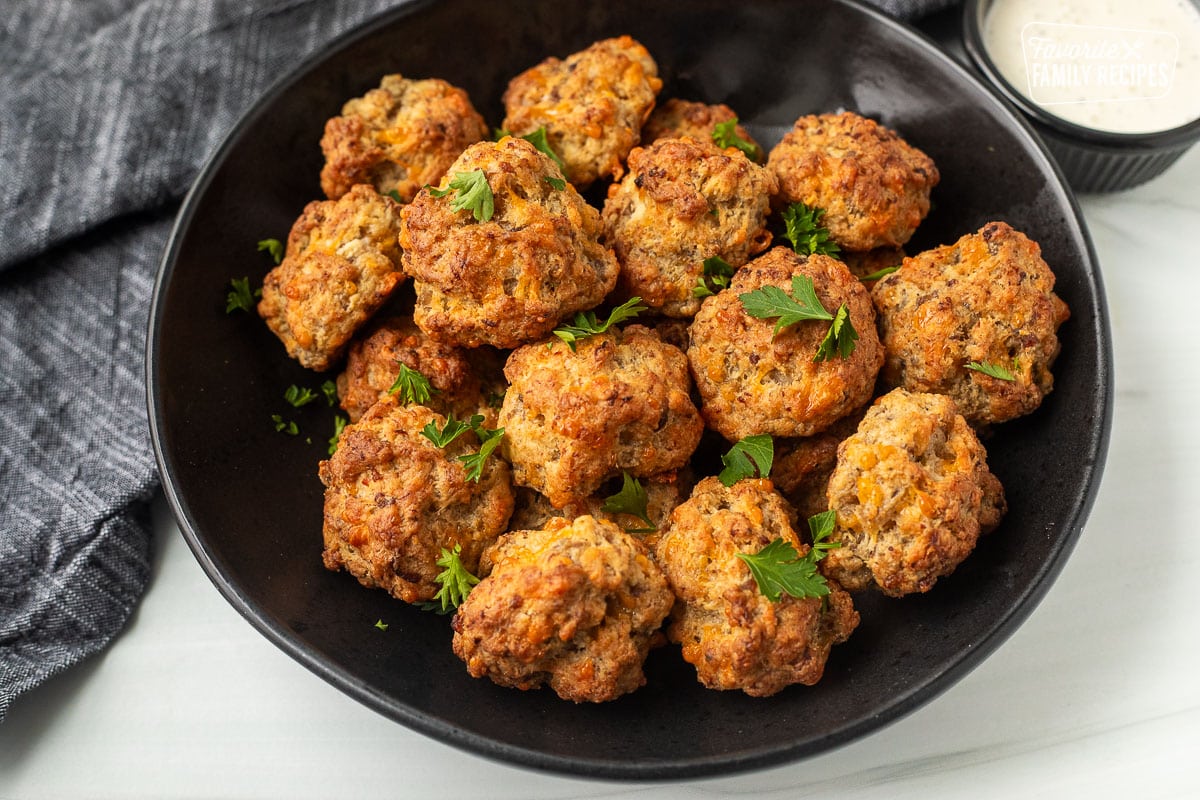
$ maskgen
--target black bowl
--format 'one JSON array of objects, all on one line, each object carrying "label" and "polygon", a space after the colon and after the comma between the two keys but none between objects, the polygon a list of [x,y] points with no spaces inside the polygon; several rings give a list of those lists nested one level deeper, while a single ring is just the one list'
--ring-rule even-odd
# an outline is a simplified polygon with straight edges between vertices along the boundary
[{"label": "black bowl", "polygon": [[[222,594],[264,635],[313,671],[375,710],[445,742],[512,763],[575,774],[646,779],[724,773],[810,756],[869,733],[928,701],[964,675],[1016,629],[1051,585],[1080,533],[1101,473],[1111,414],[1110,344],[1103,294],[1090,243],[1068,188],[1027,127],[968,73],[911,30],[861,6],[816,0],[743,3],[703,0],[647,6],[630,0],[565,7],[560,0],[515,4],[450,0],[404,5],[337,42],[276,86],[244,118],[208,164],[188,197],[164,257],[153,300],[147,366],[153,438],[167,496],[193,551]],[[657,57],[665,82],[664,95],[732,104],[768,146],[801,114],[846,107],[880,119],[934,157],[944,174],[932,212],[911,250],[951,241],[993,219],[1005,219],[1040,242],[1074,316],[1063,328],[1057,389],[1033,416],[1003,426],[990,441],[992,467],[1007,486],[1011,513],[962,567],[928,594],[897,601],[870,594],[856,598],[863,622],[848,643],[834,650],[819,686],[795,686],[769,699],[704,690],[673,646],[650,654],[647,687],[612,703],[582,706],[560,701],[550,691],[518,692],[470,678],[450,650],[449,619],[392,600],[320,565],[322,490],[315,473],[332,429],[333,409],[312,405],[293,411],[281,398],[289,383],[314,387],[324,379],[295,365],[257,317],[223,311],[228,281],[247,274],[256,285],[271,266],[255,242],[284,235],[306,202],[318,197],[319,141],[325,119],[388,72],[441,77],[466,88],[492,124],[500,122],[499,98],[510,76],[552,54],[565,55],[599,38],[624,33],[635,35]],[[274,431],[272,413],[299,422],[297,437]]]},{"label": "black bowl", "polygon": [[962,31],[965,48],[974,64],[1005,98],[1019,108],[1032,124],[1058,162],[1072,187],[1078,192],[1108,192],[1133,188],[1159,175],[1174,163],[1200,139],[1200,118],[1178,127],[1154,133],[1117,133],[1097,130],[1076,124],[1055,115],[1023,95],[1001,74],[988,52],[983,39],[984,20],[994,0],[968,0],[963,10]]}]

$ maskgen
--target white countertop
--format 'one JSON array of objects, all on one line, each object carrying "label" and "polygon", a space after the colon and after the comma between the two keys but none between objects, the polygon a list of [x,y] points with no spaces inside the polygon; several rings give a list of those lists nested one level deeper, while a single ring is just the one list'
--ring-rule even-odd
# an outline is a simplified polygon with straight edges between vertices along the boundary
[{"label": "white countertop", "polygon": [[1200,395],[1200,146],[1159,179],[1127,193],[1080,198],[1106,282],[1113,327],[1116,379],[1115,421],[1101,490],[1078,546],[1044,601],[1015,635],[964,680],[921,709],[871,736],[820,757],[769,770],[689,783],[646,785],[575,780],[504,766],[437,743],[369,710],[316,677],[264,639],[227,604],[196,563],[162,501],[157,502],[152,584],[126,630],[106,651],[16,701],[0,730],[0,798],[361,797],[375,795],[449,798],[704,797],[911,798],[1195,798],[1200,796],[1200,541],[1196,517],[1200,460],[1200,426],[1195,398]]}]

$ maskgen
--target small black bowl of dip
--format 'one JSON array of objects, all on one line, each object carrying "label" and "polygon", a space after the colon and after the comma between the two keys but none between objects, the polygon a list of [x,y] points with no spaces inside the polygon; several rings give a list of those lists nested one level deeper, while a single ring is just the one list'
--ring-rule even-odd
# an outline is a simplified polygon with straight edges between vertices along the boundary
[{"label": "small black bowl of dip", "polygon": [[[963,37],[966,50],[975,65],[999,93],[1022,111],[1058,162],[1073,189],[1080,192],[1108,192],[1131,188],[1162,173],[1200,139],[1200,113],[1184,123],[1148,132],[1117,132],[1070,121],[1052,111],[1063,106],[1038,104],[1001,72],[985,34],[989,12],[1009,0],[966,0],[963,18]],[[1177,81],[1200,80],[1195,70],[1177,70],[1173,61],[1170,72],[1152,72],[1155,58],[1165,54],[1154,51],[1155,38],[1174,37],[1172,32],[1082,25],[1054,24],[1049,27],[1065,32],[1064,41],[1049,44],[1056,56],[1047,60],[1046,70],[1041,77],[1058,88],[1095,79],[1100,68],[1116,79],[1132,80],[1129,70],[1141,67],[1151,82],[1156,80],[1161,87],[1164,74]],[[1185,52],[1186,41],[1177,39],[1177,59],[1200,63],[1200,52]],[[1131,108],[1116,100],[1110,101],[1116,113],[1137,113]],[[1079,0],[1079,7],[1086,13],[1086,4]],[[1025,48],[1026,67],[1031,50]],[[1164,96],[1160,102],[1173,102]],[[1153,94],[1152,83],[1146,89]]]}]

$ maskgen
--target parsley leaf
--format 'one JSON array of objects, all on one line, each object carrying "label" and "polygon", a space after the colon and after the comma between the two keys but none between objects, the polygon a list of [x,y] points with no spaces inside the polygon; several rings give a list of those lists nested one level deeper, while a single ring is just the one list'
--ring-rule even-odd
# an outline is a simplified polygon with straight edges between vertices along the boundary
[{"label": "parsley leaf", "polygon": [[521,138],[531,143],[537,149],[552,159],[560,170],[565,170],[565,164],[561,157],[556,153],[548,141],[547,130],[544,125],[530,133],[523,135]]},{"label": "parsley leaf", "polygon": [[375,623],[374,627],[382,631],[386,632],[389,626],[380,619]]},{"label": "parsley leaf", "polygon": [[318,396],[314,392],[307,388],[300,388],[294,384],[285,389],[284,400],[294,407],[298,408],[316,400]]},{"label": "parsley leaf", "polygon": [[644,528],[626,529],[632,533],[650,533],[656,531],[657,527],[648,515],[648,496],[645,489],[638,480],[623,470],[623,484],[621,489],[616,493],[606,498],[601,506],[601,510],[608,513],[626,514],[640,519],[645,522],[648,527]]},{"label": "parsley leaf", "polygon": [[[982,362],[972,361],[967,364],[965,368],[976,371],[997,379],[1012,382],[1016,380],[1015,375],[1003,366],[989,362]],[[1014,369],[1016,366],[1016,361],[1014,358]]]},{"label": "parsley leaf", "polygon": [[719,147],[724,148],[734,147],[740,150],[751,160],[756,160],[759,155],[759,148],[754,144],[740,137],[737,133],[738,117],[715,125],[711,134],[713,142]]},{"label": "parsley leaf", "polygon": [[422,604],[422,609],[439,611],[442,615],[454,610],[469,596],[473,587],[479,583],[480,579],[467,570],[460,559],[461,545],[457,543],[452,550],[443,547],[440,556],[435,563],[444,569],[434,578],[441,587],[433,599],[439,602],[429,602]]},{"label": "parsley leaf", "polygon": [[734,273],[734,268],[719,256],[704,259],[702,276],[698,278],[696,286],[692,290],[693,296],[699,298],[711,296],[721,289],[728,287],[730,280]]},{"label": "parsley leaf", "polygon": [[900,265],[894,265],[896,266],[886,267],[864,276],[860,277],[860,281],[865,282],[876,281],[893,273],[900,269]]},{"label": "parsley leaf", "polygon": [[423,374],[416,370],[410,368],[402,362],[398,361],[399,369],[397,377],[388,392],[394,395],[398,394],[401,404],[423,404],[428,402],[432,394],[438,391]]},{"label": "parsley leaf", "polygon": [[772,467],[774,450],[772,437],[768,434],[759,434],[746,437],[735,443],[728,453],[722,455],[721,460],[724,468],[718,476],[721,483],[728,487],[733,486],[740,479],[757,477],[768,478]]},{"label": "parsley leaf", "polygon": [[746,563],[761,593],[772,602],[779,602],[783,593],[799,598],[822,597],[829,594],[829,589],[824,577],[817,572],[815,558],[810,558],[813,551],[801,558],[794,546],[780,538],[776,538],[756,554],[737,552],[737,557]]},{"label": "parsley leaf", "polygon": [[462,462],[467,470],[467,479],[477,483],[480,481],[484,463],[500,443],[504,434],[504,428],[492,429],[483,428],[476,420],[482,422],[482,415],[474,415],[471,419],[473,423],[471,427],[481,441],[480,451],[472,454],[458,456],[458,460]]},{"label": "parsley leaf", "polygon": [[322,383],[320,387],[329,407],[333,407],[337,402],[338,396],[336,383],[332,380],[327,380]]},{"label": "parsley leaf", "polygon": [[494,212],[494,197],[485,173],[482,169],[476,169],[469,172],[456,172],[446,189],[429,188],[430,194],[438,199],[454,191],[456,195],[451,205],[451,211],[470,210],[476,221],[483,222],[490,220]]},{"label": "parsley leaf", "polygon": [[339,414],[334,417],[334,432],[332,436],[328,441],[328,453],[331,457],[335,453],[342,434],[348,422],[347,418]]},{"label": "parsley leaf", "polygon": [[276,265],[281,263],[284,253],[284,244],[278,239],[269,238],[257,242],[257,251],[267,251]]},{"label": "parsley leaf", "polygon": [[512,132],[501,128],[493,128],[492,139],[493,142],[497,142],[507,136],[512,136]]},{"label": "parsley leaf", "polygon": [[253,311],[255,304],[255,298],[261,297],[261,289],[251,291],[247,276],[240,279],[231,279],[230,283],[231,289],[227,294],[227,301],[225,311],[228,314],[236,310]]},{"label": "parsley leaf", "polygon": [[389,197],[398,203],[404,204],[404,201],[397,189],[393,188],[384,194]]},{"label": "parsley leaf", "polygon": [[774,331],[776,336],[783,328],[804,320],[834,320],[833,316],[825,309],[816,295],[813,281],[806,275],[795,275],[792,279],[792,295],[771,284],[739,296],[746,313],[752,317],[764,319],[778,318]]},{"label": "parsley leaf", "polygon": [[617,323],[637,317],[641,311],[647,310],[647,306],[641,305],[641,298],[636,296],[611,311],[607,320],[603,323],[599,322],[594,311],[580,312],[575,314],[572,324],[561,325],[553,330],[553,334],[568,344],[573,352],[576,348],[576,341],[605,332]]},{"label": "parsley leaf", "polygon": [[851,323],[847,304],[843,303],[834,315],[832,323],[825,337],[818,348],[814,361],[825,361],[832,360],[835,354],[843,360],[848,359],[855,349],[859,336]]},{"label": "parsley leaf", "polygon": [[298,427],[297,422],[285,420],[280,414],[272,414],[271,418],[274,424],[274,431],[281,432],[294,436],[298,434]]},{"label": "parsley leaf", "polygon": [[819,560],[824,557],[828,550],[835,549],[841,546],[841,542],[832,542],[828,540],[834,531],[836,520],[836,511],[832,509],[809,517],[807,521],[812,541],[812,547],[809,553],[816,553],[814,560]]},{"label": "parsley leaf", "polygon": [[473,415],[469,421],[456,420],[452,411],[443,427],[440,431],[435,422],[431,421],[422,429],[421,434],[438,447],[443,449],[468,430],[472,430],[483,422],[483,415]]},{"label": "parsley leaf", "polygon": [[551,187],[553,189],[557,191],[564,191],[566,187],[566,183],[565,179],[549,176],[544,176],[543,181],[547,182]]},{"label": "parsley leaf", "polygon": [[820,225],[820,220],[824,215],[824,209],[810,207],[803,203],[793,203],[781,213],[786,229],[784,236],[792,243],[794,251],[801,255],[819,254],[835,257],[840,253],[840,248],[831,239],[828,229]]}]

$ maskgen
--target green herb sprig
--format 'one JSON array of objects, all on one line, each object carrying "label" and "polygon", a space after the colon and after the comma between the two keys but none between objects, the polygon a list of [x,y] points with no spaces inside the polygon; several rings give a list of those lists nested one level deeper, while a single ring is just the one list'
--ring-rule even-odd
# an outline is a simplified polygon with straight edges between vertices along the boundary
[{"label": "green herb sprig", "polygon": [[703,274],[697,279],[697,283],[692,290],[693,297],[700,298],[711,296],[721,289],[727,288],[735,270],[731,265],[719,256],[713,256],[703,260]]},{"label": "green herb sprig", "polygon": [[785,237],[790,241],[795,252],[801,255],[810,255],[817,254],[836,257],[840,254],[840,247],[831,239],[829,230],[819,223],[825,213],[823,209],[809,206],[803,203],[792,203],[782,213],[782,218],[785,225]]},{"label": "green herb sprig", "polygon": [[468,172],[456,172],[446,189],[429,188],[430,195],[436,198],[444,197],[452,192],[456,193],[451,205],[451,211],[470,210],[475,220],[481,222],[488,222],[494,214],[494,196],[483,169],[476,169]]},{"label": "green herb sprig", "polygon": [[636,296],[612,310],[605,322],[600,322],[593,311],[580,312],[576,313],[571,324],[561,325],[553,330],[553,334],[566,343],[574,351],[579,340],[605,332],[618,323],[637,317],[640,312],[647,310],[647,306],[641,305],[641,298]]},{"label": "green herb sprig", "polygon": [[461,544],[455,544],[453,549],[442,548],[440,555],[435,563],[443,569],[434,579],[441,586],[432,601],[420,605],[425,610],[432,610],[442,614],[450,613],[460,606],[480,580],[467,569],[461,560]]},{"label": "green herb sprig", "polygon": [[251,290],[247,276],[240,279],[231,279],[230,283],[231,289],[227,292],[225,314],[238,310],[249,312],[253,310],[256,304],[255,300],[261,297],[261,289]]},{"label": "green herb sprig", "polygon": [[318,395],[310,389],[299,387],[293,383],[284,391],[284,400],[294,407],[298,408],[302,407],[318,399]]},{"label": "green herb sprig", "polygon": [[625,514],[636,517],[646,523],[646,528],[626,528],[627,532],[634,533],[651,533],[658,529],[648,514],[648,494],[640,482],[626,471],[622,471],[623,479],[622,488],[616,493],[607,497],[601,506],[601,511],[616,514]]},{"label": "green herb sprig", "polygon": [[328,455],[332,456],[336,451],[343,432],[348,423],[348,419],[340,414],[335,416],[334,421],[334,432],[328,441]]},{"label": "green herb sprig", "polygon": [[1015,382],[1016,378],[1014,371],[1018,369],[1016,359],[1013,360],[1013,372],[1001,365],[990,362],[983,362],[973,361],[966,364],[966,369],[970,369],[1000,380],[1011,382]]},{"label": "green herb sprig", "polygon": [[813,282],[808,276],[796,275],[792,279],[792,291],[791,295],[778,287],[770,285],[738,295],[747,314],[755,318],[777,319],[773,334],[778,335],[782,329],[801,321],[810,320],[830,321],[831,325],[815,356],[813,361],[823,361],[831,359],[835,353],[843,359],[852,354],[859,337],[850,320],[848,307],[844,302],[835,314],[831,314],[824,308],[816,294]]},{"label": "green herb sprig", "polygon": [[391,395],[397,395],[401,404],[405,405],[414,404],[424,404],[429,401],[433,393],[439,392],[422,373],[417,370],[410,368],[402,362],[397,361],[399,369],[398,374],[393,384],[388,391]]},{"label": "green herb sprig", "polygon": [[746,437],[738,441],[721,459],[724,468],[717,477],[725,486],[730,487],[740,480],[747,478],[768,478],[772,467],[774,451],[773,438],[768,434],[759,434]]},{"label": "green herb sprig", "polygon": [[718,147],[725,148],[734,147],[741,151],[752,161],[758,159],[760,151],[755,144],[739,136],[737,132],[738,118],[734,117],[730,120],[715,124],[711,136],[713,141]]},{"label": "green herb sprig", "polygon": [[284,244],[278,239],[269,238],[257,242],[257,250],[267,252],[270,256],[276,265],[280,264],[283,258],[285,250]]},{"label": "green herb sprig", "polygon": [[809,518],[808,522],[813,544],[802,558],[793,545],[778,537],[757,553],[736,553],[737,557],[747,564],[760,592],[771,602],[778,602],[784,593],[799,599],[825,597],[830,591],[825,579],[817,570],[817,562],[823,558],[829,550],[840,546],[839,542],[828,541],[834,529],[836,513],[831,510]]}]

